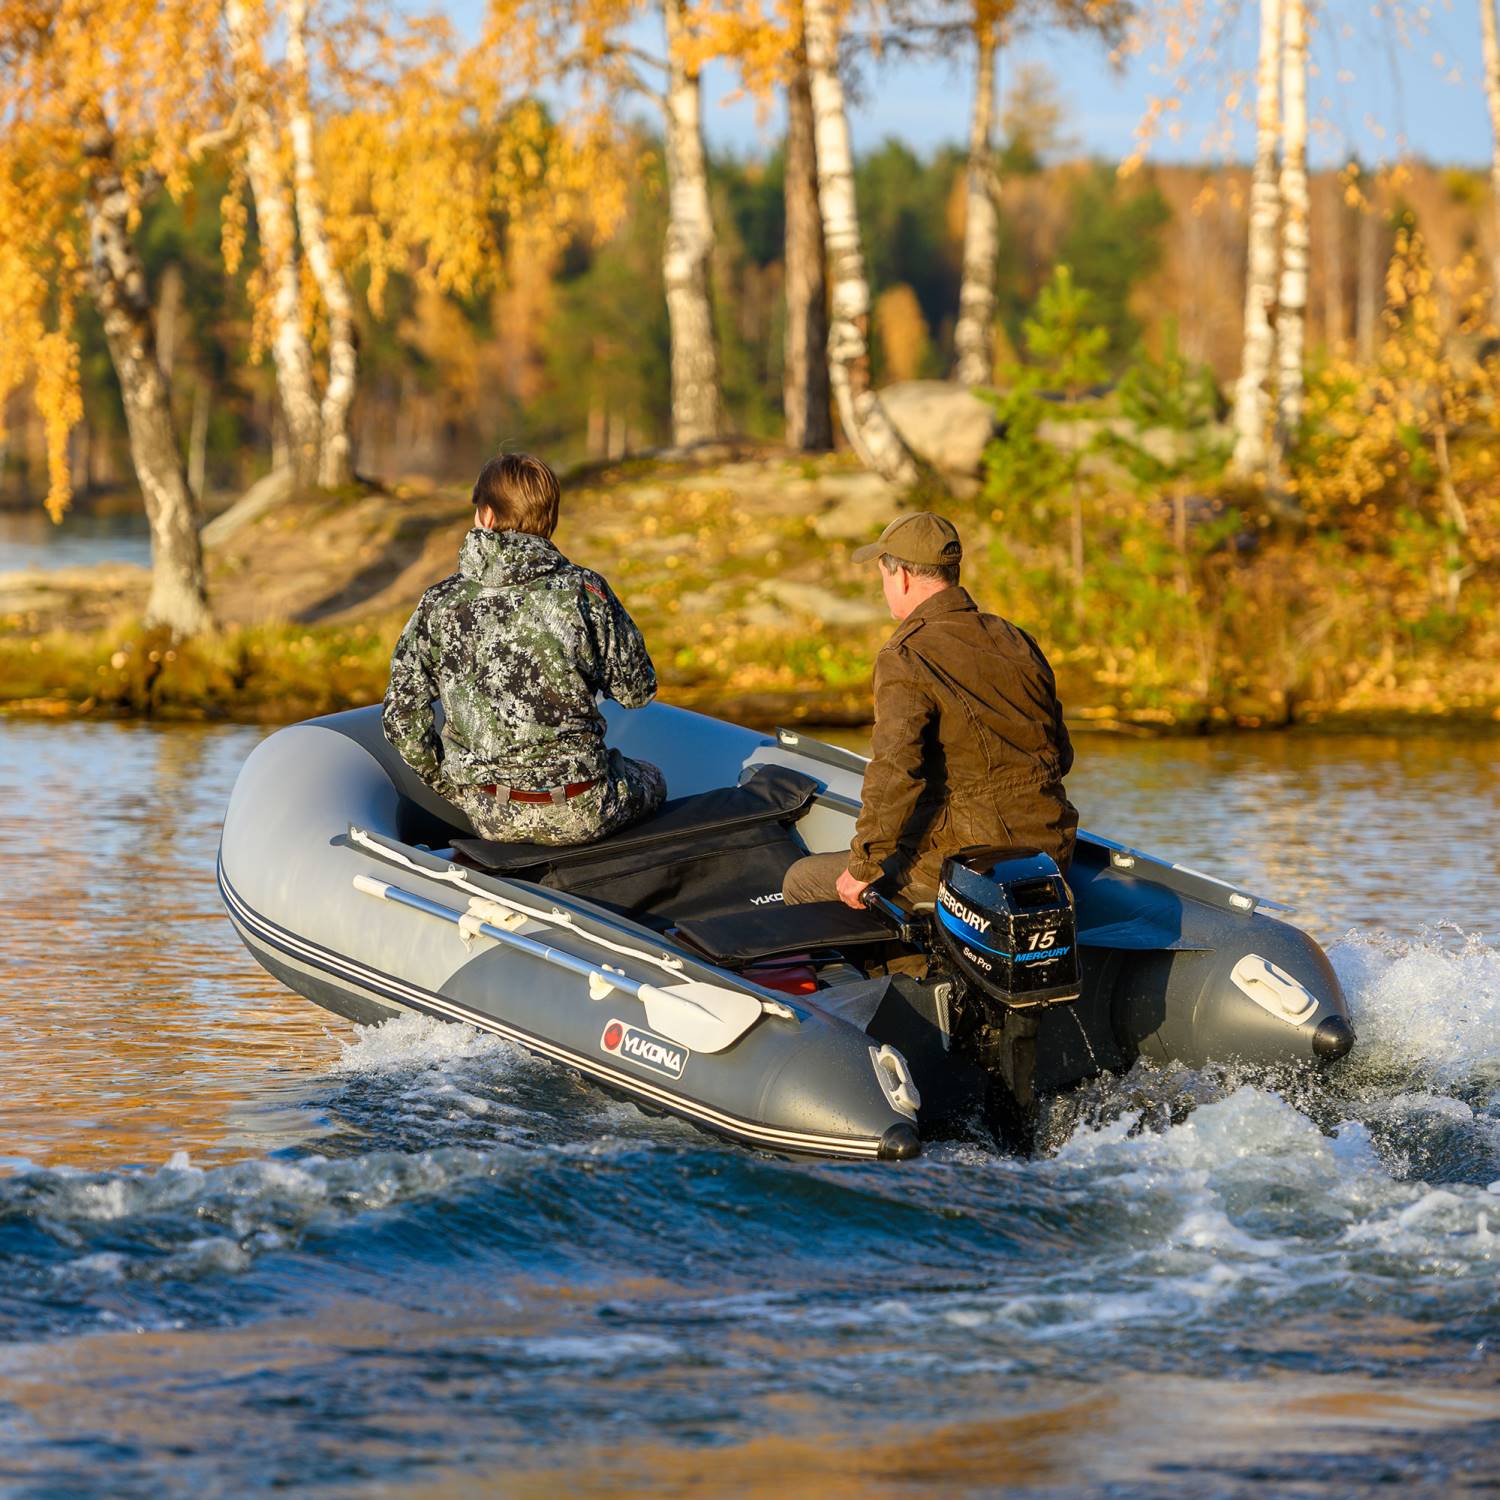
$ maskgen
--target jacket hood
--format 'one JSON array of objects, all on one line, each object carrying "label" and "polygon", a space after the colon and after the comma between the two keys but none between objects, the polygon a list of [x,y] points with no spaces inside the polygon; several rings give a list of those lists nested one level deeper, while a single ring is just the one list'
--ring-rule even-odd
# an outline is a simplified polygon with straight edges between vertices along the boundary
[{"label": "jacket hood", "polygon": [[460,550],[459,574],[486,588],[503,588],[524,585],[564,567],[566,561],[556,547],[547,539],[528,533],[513,531],[494,531],[474,527],[467,534]]}]

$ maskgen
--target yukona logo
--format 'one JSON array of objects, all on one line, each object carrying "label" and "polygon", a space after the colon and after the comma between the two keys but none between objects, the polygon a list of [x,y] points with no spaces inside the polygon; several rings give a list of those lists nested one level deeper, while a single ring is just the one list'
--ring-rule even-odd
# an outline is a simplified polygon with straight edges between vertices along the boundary
[{"label": "yukona logo", "polygon": [[601,1037],[601,1048],[608,1054],[625,1057],[643,1066],[675,1079],[681,1077],[690,1051],[651,1032],[632,1026],[617,1019],[610,1019]]}]

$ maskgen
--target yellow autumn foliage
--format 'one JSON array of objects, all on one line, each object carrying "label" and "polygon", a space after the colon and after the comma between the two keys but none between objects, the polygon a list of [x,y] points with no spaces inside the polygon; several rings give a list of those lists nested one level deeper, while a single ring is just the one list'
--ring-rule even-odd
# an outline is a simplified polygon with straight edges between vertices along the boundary
[{"label": "yellow autumn foliage", "polygon": [[1472,256],[1441,272],[1432,267],[1422,235],[1408,225],[1400,230],[1387,276],[1383,335],[1372,366],[1361,365],[1345,355],[1334,358],[1310,385],[1305,440],[1294,473],[1294,486],[1308,520],[1374,542],[1396,533],[1411,547],[1429,530],[1435,547],[1434,590],[1452,608],[1463,580],[1500,549],[1500,469],[1495,458],[1500,436],[1500,356],[1479,357],[1494,332],[1487,319],[1485,294]]},{"label": "yellow autumn foliage", "polygon": [[194,135],[222,120],[226,100],[218,5],[207,0],[93,0],[87,5],[40,6],[21,0],[0,2],[0,269],[0,412],[10,395],[29,384],[46,433],[49,481],[46,508],[58,519],[71,501],[67,435],[82,413],[74,323],[76,305],[86,289],[88,197],[100,174],[119,168],[126,190],[138,198],[143,184],[160,182],[174,194],[186,190]]},{"label": "yellow autumn foliage", "polygon": [[[192,163],[205,149],[228,149],[231,175],[220,205],[223,261],[230,276],[239,271],[248,238],[248,205],[235,91],[225,41],[221,0],[97,0],[43,10],[26,0],[0,2],[0,328],[0,413],[13,392],[29,387],[43,422],[49,463],[48,510],[59,518],[71,500],[67,437],[82,415],[73,313],[87,286],[89,194],[100,173],[117,169],[138,210],[148,191],[188,192]],[[367,267],[370,305],[379,314],[390,275],[398,269],[424,285],[463,296],[499,284],[505,253],[547,258],[578,227],[608,233],[623,211],[626,183],[612,120],[600,110],[582,111],[564,130],[518,90],[515,69],[495,66],[496,53],[460,47],[441,18],[416,16],[395,24],[361,0],[330,14],[316,37],[324,87],[318,141],[330,243],[341,268]],[[240,58],[256,97],[284,135],[282,63],[271,48],[277,17],[267,0],[247,4],[254,44]],[[272,279],[257,265],[246,280],[252,304],[252,358],[269,342]],[[303,288],[302,315],[317,337],[325,311],[310,275]],[[638,6],[600,6],[633,16]]]}]

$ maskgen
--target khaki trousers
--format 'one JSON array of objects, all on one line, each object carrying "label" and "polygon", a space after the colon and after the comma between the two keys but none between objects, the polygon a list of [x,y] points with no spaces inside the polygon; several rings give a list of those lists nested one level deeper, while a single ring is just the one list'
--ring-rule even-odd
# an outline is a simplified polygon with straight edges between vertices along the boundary
[{"label": "khaki trousers", "polygon": [[[783,881],[783,900],[786,905],[839,900],[835,884],[848,867],[849,853],[845,852],[806,855],[788,869]],[[884,891],[909,904],[935,901],[936,889],[919,881],[897,886],[894,892]]]}]

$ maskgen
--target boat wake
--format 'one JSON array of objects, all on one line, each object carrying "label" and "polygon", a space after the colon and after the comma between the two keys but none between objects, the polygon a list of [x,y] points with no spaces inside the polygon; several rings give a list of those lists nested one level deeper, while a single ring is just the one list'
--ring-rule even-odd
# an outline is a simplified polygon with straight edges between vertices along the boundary
[{"label": "boat wake", "polygon": [[1328,952],[1354,1009],[1361,1044],[1351,1061],[1355,1074],[1371,1078],[1404,1075],[1438,1085],[1500,1089],[1500,948],[1444,922],[1428,928],[1412,941],[1352,932]]},{"label": "boat wake", "polygon": [[1488,1357],[1494,1273],[1500,1255],[1500,952],[1476,938],[1441,928],[1410,942],[1354,933],[1332,950],[1361,1034],[1360,1052],[1321,1089],[1209,1070],[1145,1069],[1093,1084],[1053,1106],[1046,1151],[1023,1162],[971,1142],[944,1144],[903,1167],[777,1161],[718,1144],[674,1120],[652,1119],[496,1038],[415,1016],[360,1030],[307,1097],[334,1127],[320,1150],[199,1169],[182,1153],[157,1170],[97,1172],[36,1168],[0,1180],[0,1248],[11,1278],[0,1326],[6,1338],[45,1338],[106,1328],[210,1327],[317,1302],[348,1286],[411,1288],[476,1260],[497,1289],[541,1276],[608,1285],[627,1270],[674,1288],[646,1310],[609,1316],[632,1334],[686,1323],[699,1358],[728,1330],[777,1328],[787,1338],[846,1339],[839,1355],[877,1377],[890,1330],[940,1367],[1084,1374],[1102,1341],[1141,1368],[1210,1370],[1260,1360],[1390,1373],[1392,1327],[1403,1326],[1401,1361],[1448,1369]]}]

